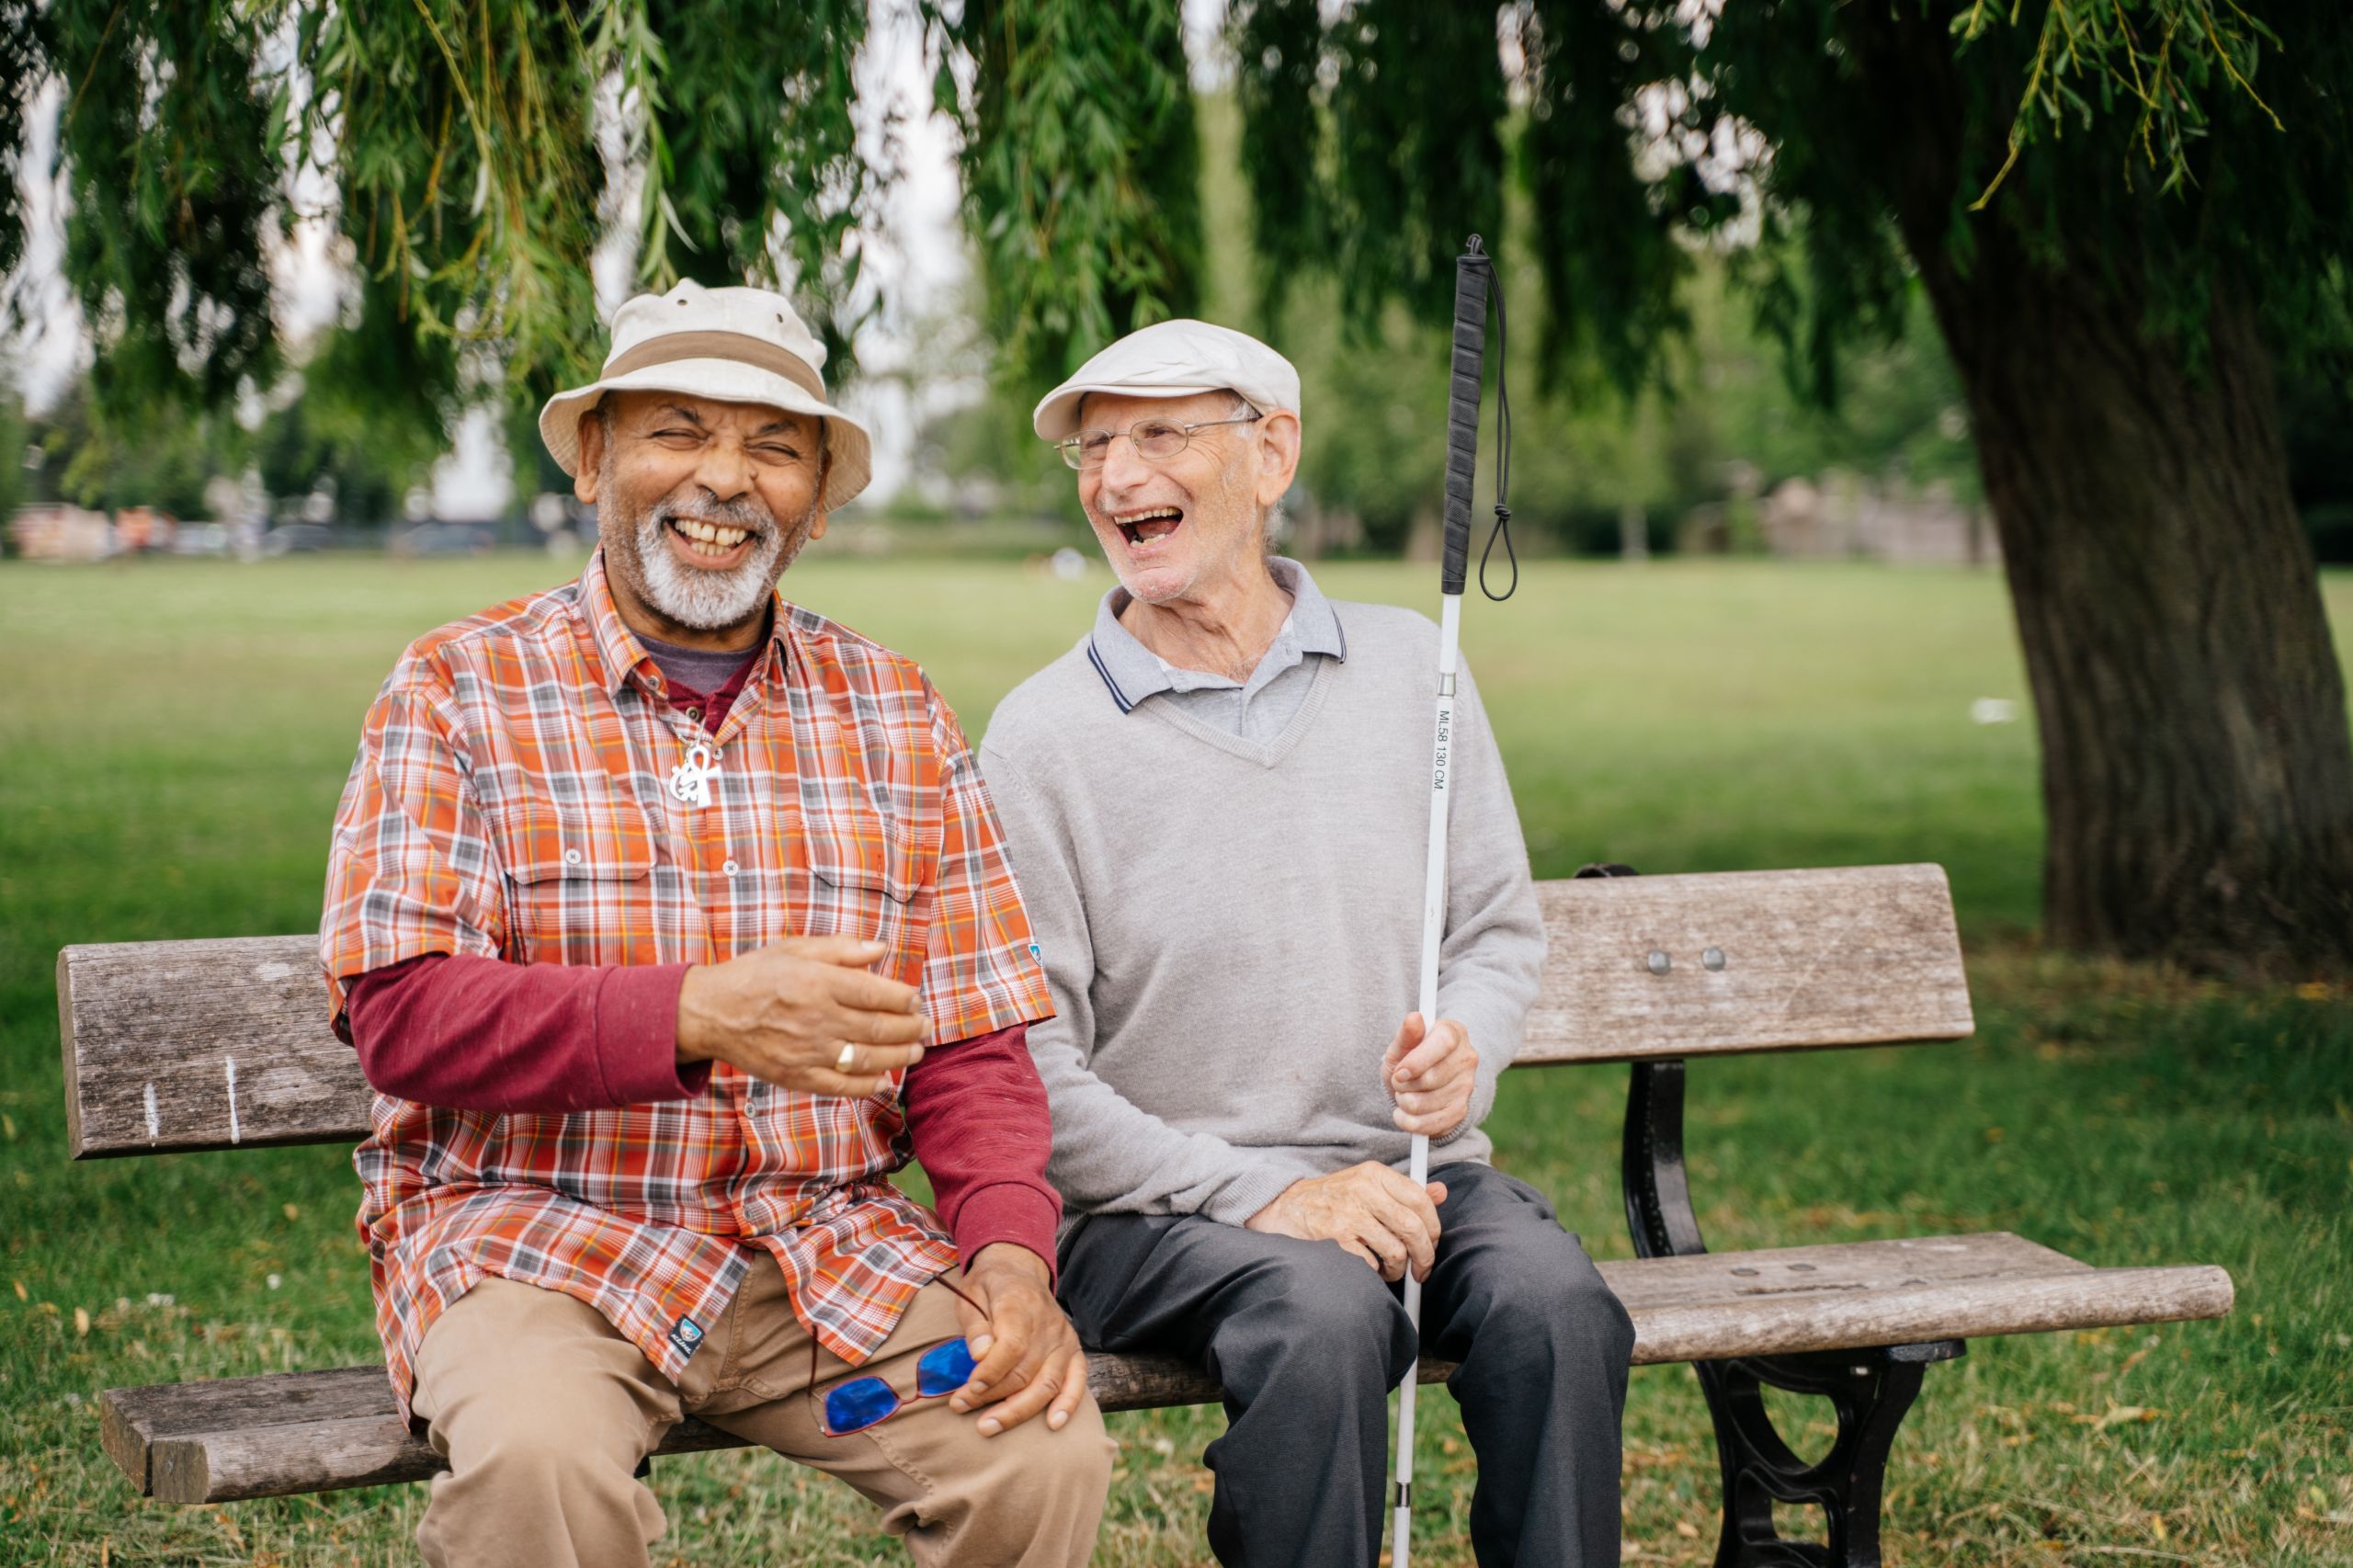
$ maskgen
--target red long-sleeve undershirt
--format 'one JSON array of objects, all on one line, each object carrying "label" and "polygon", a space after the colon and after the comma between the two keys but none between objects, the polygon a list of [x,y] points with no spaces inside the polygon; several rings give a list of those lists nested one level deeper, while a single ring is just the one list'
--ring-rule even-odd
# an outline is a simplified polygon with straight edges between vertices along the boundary
[{"label": "red long-sleeve undershirt", "polygon": [[[522,965],[474,955],[432,954],[354,977],[346,987],[348,1033],[369,1083],[381,1092],[426,1105],[517,1114],[557,1114],[695,1096],[709,1083],[710,1063],[680,1064],[676,1036],[678,998],[688,965],[613,966]],[[1026,1025],[932,1048],[906,1076],[903,1093],[915,1154],[931,1181],[936,1209],[968,1265],[983,1247],[1002,1241],[1024,1247],[1052,1267],[1062,1200],[1044,1176],[1051,1139],[1047,1096],[1026,1046]],[[743,671],[720,692],[705,696],[668,682],[675,708],[702,707],[704,725],[715,732],[741,686]]]}]

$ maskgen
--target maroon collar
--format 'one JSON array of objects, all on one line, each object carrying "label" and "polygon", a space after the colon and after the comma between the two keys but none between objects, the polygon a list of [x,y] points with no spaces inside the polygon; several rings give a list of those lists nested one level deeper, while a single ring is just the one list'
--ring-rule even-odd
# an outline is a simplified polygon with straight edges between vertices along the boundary
[{"label": "maroon collar", "polygon": [[697,708],[701,709],[700,722],[707,732],[716,734],[734,701],[740,697],[765,649],[764,643],[747,651],[744,661],[733,675],[718,690],[709,693],[697,692],[681,682],[665,679],[665,690],[670,706],[676,710],[688,711]]}]

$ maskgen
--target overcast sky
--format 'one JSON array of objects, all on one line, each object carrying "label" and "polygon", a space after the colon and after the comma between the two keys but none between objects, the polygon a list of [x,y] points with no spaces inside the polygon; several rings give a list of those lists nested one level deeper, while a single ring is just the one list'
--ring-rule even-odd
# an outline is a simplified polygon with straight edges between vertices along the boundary
[{"label": "overcast sky", "polygon": [[[931,88],[919,25],[905,5],[874,0],[872,30],[859,64],[861,120],[871,150],[889,109],[898,110],[904,176],[891,194],[884,227],[863,235],[865,290],[880,290],[892,304],[860,335],[858,354],[867,376],[845,400],[875,431],[873,496],[884,497],[907,479],[916,429],[926,419],[980,394],[978,385],[926,369],[918,324],[955,309],[970,267],[957,220],[956,142],[951,127],[927,112]],[[28,292],[28,327],[13,346],[14,368],[28,403],[38,408],[52,401],[90,361],[87,328],[58,267],[63,243],[59,192],[34,181],[25,189],[28,233],[25,263],[15,285]],[[436,506],[445,517],[487,516],[501,510],[509,499],[508,464],[487,417],[475,417],[460,431],[453,456],[436,472]],[[333,234],[321,223],[305,222],[274,267],[284,324],[297,337],[334,319],[343,282],[329,257]],[[1196,83],[1206,85],[1219,74],[1215,35],[1225,0],[1183,0]],[[59,88],[51,82],[29,115],[26,168],[47,168],[52,156]],[[600,302],[608,312],[629,290],[629,256],[609,246],[597,265]]]}]

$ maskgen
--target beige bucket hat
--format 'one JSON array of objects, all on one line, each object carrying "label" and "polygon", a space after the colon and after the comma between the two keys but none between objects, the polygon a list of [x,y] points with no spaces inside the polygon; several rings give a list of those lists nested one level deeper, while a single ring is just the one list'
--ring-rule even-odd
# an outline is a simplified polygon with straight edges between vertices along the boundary
[{"label": "beige bucket hat", "polygon": [[781,294],[748,287],[706,288],[688,279],[663,295],[641,294],[621,304],[612,320],[610,349],[598,381],[551,397],[540,414],[540,431],[551,456],[567,474],[578,473],[577,422],[609,391],[656,390],[726,401],[767,405],[821,417],[830,464],[822,505],[831,511],[860,493],[870,481],[870,432],[855,417],[830,404],[821,372],[826,351]]}]

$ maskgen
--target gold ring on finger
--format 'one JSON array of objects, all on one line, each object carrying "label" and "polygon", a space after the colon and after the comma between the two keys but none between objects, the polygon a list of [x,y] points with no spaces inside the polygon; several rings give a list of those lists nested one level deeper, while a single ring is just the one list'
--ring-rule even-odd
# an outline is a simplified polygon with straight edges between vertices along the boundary
[{"label": "gold ring on finger", "polygon": [[851,1073],[856,1057],[857,1048],[854,1043],[844,1043],[836,1060],[836,1069],[839,1074],[847,1074]]}]

